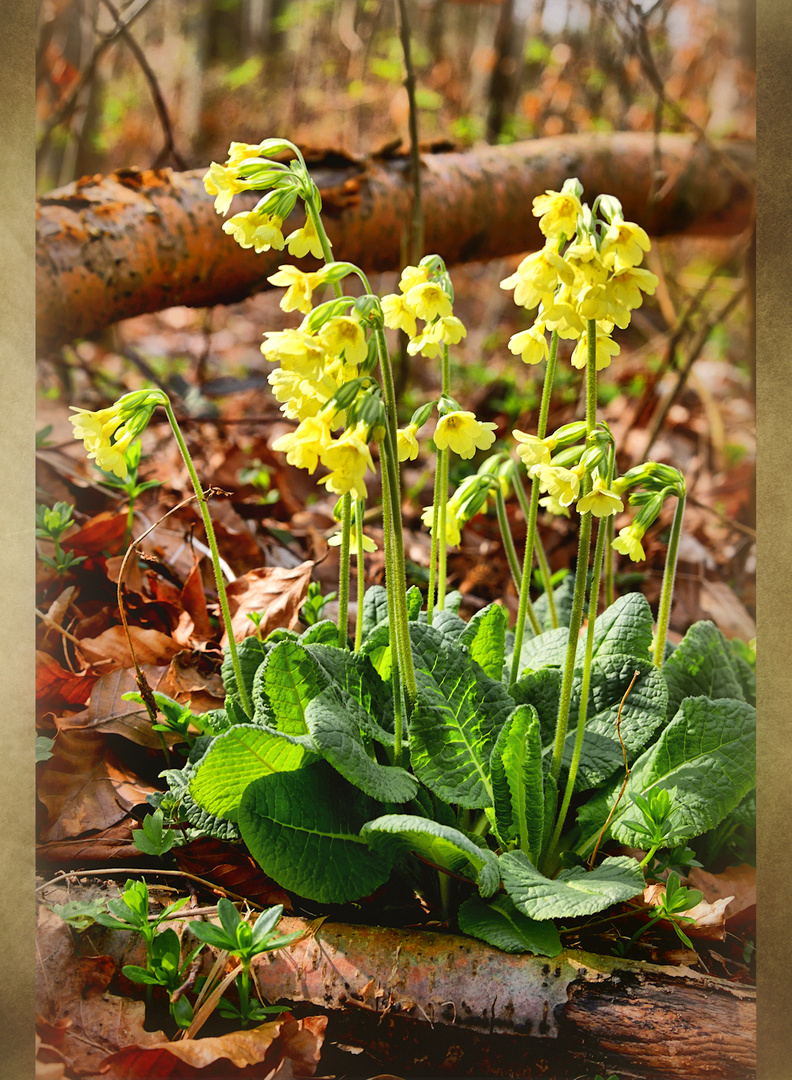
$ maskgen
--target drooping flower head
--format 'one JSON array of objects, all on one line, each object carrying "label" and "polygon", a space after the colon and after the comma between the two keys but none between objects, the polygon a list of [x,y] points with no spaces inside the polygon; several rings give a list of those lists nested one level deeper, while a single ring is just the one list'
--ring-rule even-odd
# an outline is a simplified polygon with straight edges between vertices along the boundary
[{"label": "drooping flower head", "polygon": [[125,455],[132,441],[141,434],[149,422],[155,407],[169,403],[163,391],[146,389],[124,395],[110,407],[101,410],[93,411],[70,407],[77,415],[70,418],[75,436],[83,441],[89,458],[95,460],[98,467],[123,479],[129,474]]}]

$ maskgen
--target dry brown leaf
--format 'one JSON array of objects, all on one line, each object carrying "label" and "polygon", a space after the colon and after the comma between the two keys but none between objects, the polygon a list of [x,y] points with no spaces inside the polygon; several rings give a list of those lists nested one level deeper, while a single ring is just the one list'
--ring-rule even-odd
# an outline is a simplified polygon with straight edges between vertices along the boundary
[{"label": "dry brown leaf", "polygon": [[[712,940],[723,940],[725,936],[725,910],[732,896],[710,903],[703,899],[700,903],[689,909],[678,914],[695,922],[681,924],[683,931],[688,937]],[[646,907],[657,907],[666,893],[666,886],[662,883],[655,883],[645,888],[642,899]],[[670,920],[660,920],[664,924],[668,924]]]},{"label": "dry brown leaf", "polygon": [[727,638],[740,638],[748,642],[756,637],[756,625],[750,614],[729,585],[725,582],[704,580],[699,595],[699,603],[703,618],[711,619]]},{"label": "dry brown leaf", "polygon": [[[124,573],[124,584],[127,589],[137,593],[143,592],[143,581],[140,568],[137,559],[131,556],[127,561]],[[113,582],[118,583],[119,575],[125,558],[125,554],[109,557],[106,561],[106,571],[108,579]]]},{"label": "dry brown leaf", "polygon": [[755,908],[756,902],[756,868],[747,864],[728,868],[721,874],[711,874],[702,869],[693,868],[688,877],[689,886],[701,891],[707,901],[714,902],[728,895],[732,897],[726,909],[726,920],[731,920],[740,912]]},{"label": "dry brown leaf", "polygon": [[39,704],[51,707],[86,704],[99,675],[85,671],[76,673],[66,670],[48,653],[36,650],[36,697]]},{"label": "dry brown leaf", "polygon": [[[180,741],[178,736],[167,733],[154,732],[145,706],[123,700],[123,694],[138,690],[132,668],[118,668],[95,680],[88,708],[80,713],[54,719],[59,731],[90,730],[96,732],[119,734],[139,745],[152,748],[161,748],[161,734],[171,744]],[[170,693],[165,687],[168,669],[147,665],[142,669],[152,690]]]},{"label": "dry brown leaf", "polygon": [[[300,609],[305,598],[314,565],[313,561],[306,561],[293,568],[267,567],[253,570],[231,583],[227,590],[232,616],[232,628],[236,642],[254,633],[256,628],[246,614],[253,612],[264,612],[259,633],[264,637],[276,628],[292,629],[297,623]],[[223,644],[228,640],[224,634]]]},{"label": "dry brown leaf", "polygon": [[[118,666],[128,668],[133,666],[133,661],[125,631],[121,625],[115,625],[94,638],[82,638],[78,648],[87,661],[94,664],[100,661],[109,660]],[[145,629],[135,626],[129,628],[138,664],[161,665],[168,663],[182,648],[171,636],[154,629]]]},{"label": "dry brown leaf", "polygon": [[82,864],[86,862],[105,864],[112,859],[123,860],[125,866],[143,860],[147,857],[134,844],[132,837],[133,830],[140,828],[140,822],[129,814],[117,823],[105,829],[86,835],[41,843],[36,846],[37,857],[56,863],[63,862]]},{"label": "dry brown leaf", "polygon": [[114,753],[107,748],[105,734],[88,731],[60,731],[56,737],[51,756],[41,767],[37,795],[48,809],[48,826],[41,838],[43,842],[75,837],[92,830],[100,830],[119,821],[132,807],[145,802],[146,796],[157,790],[129,772]]},{"label": "dry brown leaf", "polygon": [[209,880],[224,889],[246,898],[263,907],[281,904],[287,912],[292,912],[292,904],[288,895],[271,879],[266,876],[246,851],[227,842],[211,838],[201,838],[173,849],[173,853],[181,869],[205,880]]},{"label": "dry brown leaf", "polygon": [[166,680],[161,688],[162,692],[181,702],[190,702],[191,710],[196,714],[223,707],[225,692],[221,677],[217,669],[219,665],[219,657],[215,660],[210,654],[195,650],[184,650],[175,656],[168,669]]},{"label": "dry brown leaf", "polygon": [[115,555],[121,551],[126,531],[127,521],[127,512],[118,513],[103,512],[91,518],[85,525],[62,541],[63,550],[72,550],[81,555],[100,555],[104,553]]},{"label": "dry brown leaf", "polygon": [[192,635],[196,640],[211,640],[214,636],[214,631],[207,611],[206,598],[199,561],[197,559],[181,591],[181,601],[193,624]]},{"label": "dry brown leaf", "polygon": [[[310,1077],[315,1073],[327,1021],[326,1017],[310,1017],[300,1021],[288,1016],[246,1031],[236,1031],[223,1036],[167,1042],[163,1041],[141,1047],[129,1046],[106,1058],[102,1065],[110,1068],[106,1074],[110,1080],[160,1080],[207,1076],[203,1070],[222,1059],[222,1077],[242,1075],[268,1080],[277,1076],[281,1080],[294,1076]],[[290,1063],[291,1069],[281,1069],[282,1063]],[[211,1080],[216,1080],[217,1071],[212,1069]]]}]

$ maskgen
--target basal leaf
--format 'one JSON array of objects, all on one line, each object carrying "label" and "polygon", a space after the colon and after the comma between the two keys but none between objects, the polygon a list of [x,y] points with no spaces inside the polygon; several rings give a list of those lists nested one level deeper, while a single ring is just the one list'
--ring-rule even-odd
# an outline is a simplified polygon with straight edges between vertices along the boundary
[{"label": "basal leaf", "polygon": [[308,647],[286,640],[273,647],[257,679],[257,683],[269,703],[277,729],[288,734],[301,735],[306,733],[305,710],[310,701],[321,693],[330,684],[330,679],[308,652]]},{"label": "basal leaf", "polygon": [[394,746],[393,723],[394,710],[392,690],[389,684],[383,681],[368,655],[328,645],[312,645],[307,647],[308,653],[326,673],[333,683],[349,693],[363,708],[363,712],[358,714],[361,728],[366,734],[387,746]]},{"label": "basal leaf", "polygon": [[[698,697],[686,699],[669,725],[633,765],[627,787],[611,820],[607,834],[630,846],[641,846],[642,838],[622,823],[636,816],[632,795],[645,795],[654,788],[676,789],[677,827],[668,844],[693,838],[715,827],[755,787],[755,708],[742,701]],[[585,855],[593,846],[616,798],[622,781],[615,781],[581,808],[578,817],[582,838],[577,851]]]},{"label": "basal leaf", "polygon": [[[237,650],[243,682],[247,690],[249,698],[253,700],[253,682],[256,672],[265,659],[267,649],[264,643],[255,636],[250,636],[237,643]],[[229,652],[226,646],[221,669],[221,675],[227,697],[231,697],[241,708],[241,700],[234,671]]]},{"label": "basal leaf", "polygon": [[[575,581],[574,573],[568,573],[559,584],[553,590],[553,597],[557,615],[559,627],[568,627],[571,619]],[[534,612],[543,631],[547,631],[553,628],[546,594],[542,593],[534,604]],[[525,628],[530,631],[530,624]]]},{"label": "basal leaf", "polygon": [[480,847],[458,830],[441,825],[429,819],[406,814],[382,816],[364,825],[361,831],[372,847],[394,858],[414,852],[452,872],[467,876],[477,883],[481,895],[486,897],[495,894],[500,882],[497,857],[487,847]]},{"label": "basal leaf", "polygon": [[[645,597],[640,593],[629,593],[620,597],[601,614],[596,618],[594,634],[594,655],[601,657],[612,654],[629,655],[642,659],[650,658],[653,634],[653,621],[651,609]],[[582,663],[585,644],[581,638],[578,648],[578,660]]]},{"label": "basal leaf", "polygon": [[680,643],[662,667],[662,673],[668,686],[668,720],[675,716],[683,700],[688,697],[705,696],[711,699],[729,698],[736,700],[745,700],[737,657],[720,631],[712,622],[702,621],[691,626]]},{"label": "basal leaf", "polygon": [[328,619],[324,619],[311,626],[298,636],[297,640],[303,645],[318,644],[333,645],[337,646],[338,640],[338,629],[335,623]]},{"label": "basal leaf", "polygon": [[[523,642],[520,667],[521,677],[528,671],[535,671],[548,666],[563,667],[565,661],[569,632],[567,627],[561,627],[557,629],[547,631],[537,636],[529,638]],[[506,666],[510,670],[511,662],[511,654],[506,656]],[[510,651],[513,655],[513,640]]]},{"label": "basal leaf", "polygon": [[418,694],[417,704],[410,719],[410,751],[413,768],[420,781],[446,801],[471,808],[491,805],[492,795],[489,774],[489,761],[498,733],[513,709],[513,701],[503,685],[485,675],[477,663],[472,662],[466,649],[432,627],[413,622],[410,626]]},{"label": "basal leaf", "polygon": [[388,612],[387,593],[385,588],[379,585],[375,585],[368,588],[364,595],[362,617],[362,636],[365,641],[377,627],[388,623]]},{"label": "basal leaf", "polygon": [[505,888],[518,910],[533,919],[571,918],[594,913],[638,895],[645,887],[644,875],[637,861],[625,856],[606,859],[591,872],[579,866],[561,871],[555,879],[548,879],[539,872],[521,851],[511,851],[500,856],[500,870]]},{"label": "basal leaf", "polygon": [[353,697],[338,686],[331,686],[310,702],[306,710],[306,722],[314,742],[324,758],[347,780],[366,794],[382,802],[403,803],[415,797],[419,786],[414,776],[399,767],[383,765],[368,755],[360,733],[370,719]]},{"label": "basal leaf", "polygon": [[458,638],[460,642],[468,647],[471,658],[480,665],[487,675],[496,680],[500,680],[503,672],[507,618],[505,607],[495,604],[490,604],[473,616]]},{"label": "basal leaf", "polygon": [[235,820],[244,790],[253,781],[266,774],[298,769],[307,761],[316,760],[303,746],[296,745],[277,735],[253,725],[239,725],[216,737],[211,746],[199,763],[189,784],[189,792],[199,806],[214,816]]},{"label": "basal leaf", "polygon": [[554,957],[561,952],[562,947],[557,928],[551,920],[538,920],[530,918],[519,911],[507,895],[499,894],[487,904],[475,895],[468,898],[459,908],[458,923],[460,930],[506,952],[515,953],[529,952],[535,955]]},{"label": "basal leaf", "polygon": [[367,896],[387,880],[391,864],[381,853],[372,851],[360,834],[362,826],[377,813],[377,804],[350,785],[324,760],[293,772],[272,774],[255,781],[245,790],[239,810],[238,821],[243,838],[253,856],[265,872],[283,887],[303,897],[325,903],[341,903]]},{"label": "basal leaf", "polygon": [[189,783],[197,768],[196,764],[189,764],[180,770],[165,770],[160,774],[168,783],[171,795],[178,800],[181,814],[196,829],[196,835],[211,837],[216,839],[233,841],[239,839],[240,833],[236,824],[228,819],[218,817],[210,813],[196,803],[189,791]]},{"label": "basal leaf", "polygon": [[406,592],[407,612],[408,621],[414,621],[418,619],[423,603],[423,598],[419,588],[413,584]]},{"label": "basal leaf", "polygon": [[540,726],[536,711],[531,706],[523,705],[517,708],[501,730],[491,755],[490,766],[496,824],[499,837],[507,843],[516,842],[525,853],[537,857],[541,851],[544,822],[544,790]]}]

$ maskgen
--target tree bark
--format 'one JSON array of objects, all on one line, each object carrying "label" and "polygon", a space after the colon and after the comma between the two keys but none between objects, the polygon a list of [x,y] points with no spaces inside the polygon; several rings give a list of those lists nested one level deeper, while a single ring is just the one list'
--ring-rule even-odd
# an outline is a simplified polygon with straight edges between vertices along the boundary
[{"label": "tree bark", "polygon": [[[330,1017],[327,1038],[362,1047],[398,1075],[508,1076],[558,1078],[616,1072],[621,1080],[697,1080],[748,1080],[755,1075],[755,990],[678,967],[667,967],[568,950],[553,959],[504,953],[472,939],[453,935],[326,923],[312,936],[281,952],[256,958],[253,969],[264,997],[271,1001],[307,1002],[326,1010]],[[307,926],[301,919],[284,919],[280,928],[287,932]]]},{"label": "tree bark", "polygon": [[[242,249],[225,233],[202,184],[203,169],[186,172],[125,169],[106,177],[92,175],[42,197],[37,206],[37,314],[39,355],[48,355],[74,338],[88,336],[121,319],[177,305],[202,306],[234,302],[269,286],[266,279],[282,263],[292,261],[286,252],[271,251],[261,255]],[[448,264],[499,257],[539,248],[543,241],[531,212],[531,199],[546,189],[558,189],[568,176],[579,176],[589,200],[604,191],[620,198],[627,219],[639,222],[653,236],[690,231],[700,234],[734,234],[745,228],[753,217],[755,148],[752,144],[724,143],[712,147],[678,134],[660,136],[662,178],[653,185],[654,138],[641,132],[558,136],[468,152],[425,152],[422,156],[422,191],[425,220],[425,251],[441,254]],[[321,189],[329,234],[336,258],[356,263],[369,273],[399,268],[401,233],[408,221],[411,193],[407,160],[402,157],[355,159],[330,151],[312,163],[313,176]],[[237,197],[232,212],[252,207],[257,195]],[[296,213],[283,231],[297,227],[302,217]],[[651,192],[659,187],[663,198],[651,205]]]}]

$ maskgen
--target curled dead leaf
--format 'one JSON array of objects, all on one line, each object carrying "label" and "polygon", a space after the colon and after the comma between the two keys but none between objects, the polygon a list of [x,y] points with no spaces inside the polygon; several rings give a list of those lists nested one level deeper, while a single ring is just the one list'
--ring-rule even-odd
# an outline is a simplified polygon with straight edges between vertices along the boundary
[{"label": "curled dead leaf", "polygon": [[[314,561],[306,561],[293,568],[265,567],[252,570],[229,585],[227,591],[232,617],[232,627],[235,640],[240,641],[256,631],[254,625],[247,617],[248,613],[263,612],[260,630],[261,636],[265,637],[273,630],[279,628],[293,629],[297,622],[300,609],[305,598],[314,565]],[[224,635],[223,644],[228,639]]]},{"label": "curled dead leaf", "polygon": [[[725,909],[733,897],[729,896],[710,903],[704,899],[697,905],[678,914],[695,921],[682,924],[687,937],[711,940],[723,940],[725,936]],[[665,894],[666,888],[663,883],[656,883],[646,887],[642,899],[644,905],[649,908],[658,906]]]}]

